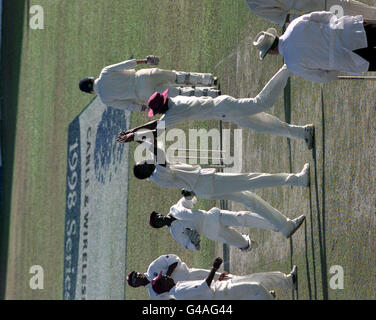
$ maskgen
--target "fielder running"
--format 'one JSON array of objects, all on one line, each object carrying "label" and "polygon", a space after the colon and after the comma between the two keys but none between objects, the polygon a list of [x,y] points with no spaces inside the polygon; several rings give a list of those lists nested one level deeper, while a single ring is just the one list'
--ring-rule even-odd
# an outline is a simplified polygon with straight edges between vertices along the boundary
[{"label": "fielder running", "polygon": [[278,99],[284,88],[291,73],[290,73],[285,64],[272,78],[255,98],[248,98],[236,99],[227,95],[222,95],[216,98],[204,97],[189,97],[179,96],[172,98],[169,97],[169,90],[164,91],[163,93],[155,92],[148,101],[149,111],[149,118],[159,113],[164,114],[160,119],[121,133],[125,137],[129,134],[142,129],[156,129],[160,133],[164,130],[175,126],[179,123],[188,120],[220,120],[232,122],[242,127],[249,128],[257,132],[271,134],[304,141],[306,142],[308,149],[312,149],[314,144],[314,125],[301,126],[291,125],[282,121],[275,116],[265,113],[264,111],[271,108]]},{"label": "fielder running", "polygon": [[351,0],[246,0],[249,9],[256,14],[268,20],[281,26],[292,21],[300,16],[300,15],[316,11],[325,11],[338,12],[338,15],[348,15],[350,16],[363,15],[364,19],[368,21],[376,21],[376,8],[365,4],[359,1]]},{"label": "fielder running", "polygon": [[[194,205],[197,201],[196,197],[192,196],[192,192],[183,191],[184,195],[175,205],[170,208],[169,214],[165,216],[154,211],[150,216],[149,223],[153,228],[161,228],[165,226],[170,230],[172,236],[184,249],[195,250],[200,250],[200,235],[204,235],[208,238],[214,241],[218,241],[235,247],[239,249],[243,252],[249,251],[257,247],[256,241],[250,239],[248,235],[243,234],[232,227],[251,227],[278,232],[281,225],[274,225],[258,214],[248,211],[243,211],[235,212],[213,208],[208,211],[193,209]],[[291,221],[292,228],[288,237],[292,236],[304,221],[306,216],[303,215]]]},{"label": "fielder running", "polygon": [[279,272],[262,273],[236,278],[213,281],[222,262],[221,257],[214,260],[213,266],[208,275],[200,280],[192,281],[175,281],[171,277],[164,275],[162,270],[152,281],[152,287],[155,292],[159,294],[167,294],[171,297],[177,300],[274,300],[275,294],[271,289],[282,288],[287,290],[297,286],[297,270],[295,265],[289,276]]},{"label": "fielder running", "polygon": [[109,106],[123,110],[136,111],[141,111],[146,110],[146,103],[150,96],[156,91],[162,91],[170,87],[170,96],[185,95],[206,95],[216,97],[221,93],[213,87],[217,84],[217,80],[212,74],[206,73],[193,73],[170,70],[166,70],[155,68],[147,68],[136,71],[134,68],[141,64],[158,65],[160,58],[153,56],[149,56],[145,59],[133,59],[105,67],[101,72],[97,79],[91,77],[82,79],[79,84],[79,88],[83,91],[89,93],[97,93],[103,103]]}]

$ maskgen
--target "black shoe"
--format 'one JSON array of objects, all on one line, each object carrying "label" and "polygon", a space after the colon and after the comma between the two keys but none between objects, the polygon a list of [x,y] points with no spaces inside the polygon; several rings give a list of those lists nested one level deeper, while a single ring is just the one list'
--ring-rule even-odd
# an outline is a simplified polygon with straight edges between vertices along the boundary
[{"label": "black shoe", "polygon": [[294,265],[292,271],[290,273],[292,277],[292,280],[294,288],[297,292],[298,288],[298,278],[297,267],[298,266]]},{"label": "black shoe", "polygon": [[305,140],[308,150],[312,150],[315,145],[315,129],[314,125],[310,124],[310,125],[305,126]]}]

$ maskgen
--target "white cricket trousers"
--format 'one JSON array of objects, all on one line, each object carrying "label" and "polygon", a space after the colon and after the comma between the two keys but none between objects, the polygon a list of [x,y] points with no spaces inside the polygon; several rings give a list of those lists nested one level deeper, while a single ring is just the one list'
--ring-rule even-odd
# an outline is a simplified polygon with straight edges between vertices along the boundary
[{"label": "white cricket trousers", "polygon": [[[273,272],[269,272],[255,273],[247,275],[242,276],[229,274],[230,280],[233,284],[238,283],[257,283],[263,285],[268,291],[277,289],[290,290],[293,288],[293,283],[291,274],[287,274],[277,271]],[[174,270],[173,276],[174,280],[178,281],[182,281],[201,280],[207,278],[210,272],[210,270],[203,269],[189,268],[189,273],[177,278],[175,277]],[[214,279],[217,280],[221,273],[217,271]]]},{"label": "white cricket trousers", "polygon": [[143,69],[136,72],[136,84],[135,86],[137,95],[141,101],[147,101],[154,92],[161,92],[168,88],[171,89],[171,95],[179,95],[179,90],[174,89],[174,87],[189,86],[201,86],[208,87],[208,91],[213,90],[212,85],[214,81],[214,76],[209,73],[195,73],[161,69],[157,68],[152,68],[150,69]]},{"label": "white cricket trousers", "polygon": [[274,174],[266,173],[215,173],[213,178],[213,193],[216,195],[220,195],[229,193],[238,192],[261,188],[283,186],[287,185],[290,186],[306,186],[307,182],[307,177],[298,173],[278,173]]},{"label": "white cricket trousers", "polygon": [[277,271],[275,272],[268,272],[256,273],[248,275],[242,276],[233,276],[231,280],[233,283],[244,282],[249,282],[258,283],[262,285],[269,291],[277,289],[290,290],[293,288],[293,282],[291,274],[287,274]]},{"label": "white cricket trousers", "polygon": [[244,98],[238,99],[228,96],[221,96],[214,99],[214,115],[216,119],[236,123],[238,126],[251,129],[257,132],[281,136],[293,139],[304,140],[305,136],[305,130],[303,126],[291,125],[270,114],[263,112],[272,108],[282,94],[291,73],[284,65],[268,82],[261,91],[255,98]]},{"label": "white cricket trousers", "polygon": [[274,174],[268,173],[221,173],[217,172],[213,174],[199,174],[192,191],[200,197],[215,200],[226,200],[225,195],[239,192],[262,188],[282,186],[296,186],[307,187],[308,179],[307,175],[300,172],[294,174],[292,173],[278,173]]},{"label": "white cricket trousers", "polygon": [[243,211],[237,212],[225,210],[220,210],[219,219],[218,234],[221,238],[212,240],[220,240],[225,243],[231,246],[241,249],[246,249],[249,245],[249,239],[248,237],[232,227],[250,227],[262,229],[267,230],[278,231],[275,226],[259,215],[252,212],[247,211]]},{"label": "white cricket trousers", "polygon": [[237,119],[233,121],[239,126],[242,127],[249,128],[259,133],[268,134],[299,140],[305,140],[305,126],[292,125],[282,121],[277,117],[267,113],[262,112],[242,119]]},{"label": "white cricket trousers", "polygon": [[234,282],[230,280],[224,281],[216,281],[214,285],[214,289],[213,300],[274,300],[274,298],[265,287],[261,284],[253,282]]},{"label": "white cricket trousers", "polygon": [[236,192],[227,194],[220,199],[225,200],[234,201],[240,203],[247,207],[252,212],[256,213],[266,220],[275,227],[274,231],[278,231],[282,233],[285,237],[295,228],[294,222],[280,212],[256,194],[249,191],[244,191],[242,192]]},{"label": "white cricket trousers", "polygon": [[232,122],[236,124],[240,127],[251,129],[259,133],[276,135],[299,140],[305,140],[305,126],[292,125],[282,121],[276,116],[263,112],[265,110],[273,106],[273,101],[266,105],[257,105],[254,98],[248,98],[236,99],[229,97],[223,100],[219,97],[221,100],[215,107],[215,118],[219,120]]}]

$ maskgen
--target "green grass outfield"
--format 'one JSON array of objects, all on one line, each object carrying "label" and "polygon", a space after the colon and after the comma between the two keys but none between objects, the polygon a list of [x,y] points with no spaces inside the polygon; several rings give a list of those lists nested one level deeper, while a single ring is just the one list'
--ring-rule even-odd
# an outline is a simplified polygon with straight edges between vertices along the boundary
[{"label": "green grass outfield", "polygon": [[[161,68],[191,71],[213,72],[219,75],[223,92],[238,97],[255,96],[281,65],[281,60],[273,57],[260,63],[249,38],[271,24],[251,14],[243,0],[117,0],[41,0],[35,1],[11,0],[4,3],[1,93],[4,98],[2,133],[5,190],[2,208],[1,249],[1,277],[6,265],[6,299],[62,299],[62,291],[67,133],[68,125],[92,98],[77,89],[78,80],[87,75],[97,75],[103,66],[127,59],[132,55],[140,59],[151,53],[161,57]],[[375,151],[374,83],[338,82],[324,86],[326,121],[322,123],[320,87],[295,77],[292,81],[292,123],[302,124],[314,122],[318,129],[318,177],[320,197],[322,173],[325,172],[327,265],[341,265],[345,272],[345,290],[329,290],[329,297],[343,299],[375,298],[374,262],[375,258],[375,236],[374,193],[371,188],[375,183]],[[161,231],[151,230],[147,224],[148,214],[153,210],[164,212],[179,198],[179,191],[159,188],[150,183],[135,181],[131,175],[129,187],[127,269],[145,270],[151,260],[164,253],[176,253],[191,266],[208,267],[221,247],[204,240],[201,254],[183,251],[172,239],[167,230]],[[252,233],[261,245],[256,251],[241,255],[236,249],[230,252],[231,271],[241,274],[275,270],[288,271],[290,264],[290,242],[268,232],[257,231]],[[243,138],[244,170],[275,172],[290,170],[286,139],[256,135],[246,129]],[[316,211],[313,211],[314,251],[311,250],[310,235],[311,220],[307,220],[308,252],[306,260],[304,230],[299,231],[293,239],[293,262],[299,265],[300,290],[298,299],[308,299],[313,296],[313,261],[316,267],[318,299],[322,297],[321,267],[317,234]],[[303,212],[309,215],[308,192],[284,187],[256,192],[292,218]],[[28,8],[35,4],[41,5],[45,12],[45,30],[28,29]],[[313,159],[302,143],[292,142],[292,169],[298,171],[303,163]],[[36,264],[44,266],[45,288],[39,291],[29,289],[29,268]],[[145,290],[127,288],[127,299],[147,298]],[[283,99],[270,112],[284,119]],[[185,128],[219,126],[214,123],[186,123]],[[147,121],[146,115],[132,115],[132,126]],[[326,123],[325,157],[321,140],[322,124]],[[312,287],[309,293],[306,270],[308,260]],[[202,201],[199,206],[208,208],[214,204]]]}]

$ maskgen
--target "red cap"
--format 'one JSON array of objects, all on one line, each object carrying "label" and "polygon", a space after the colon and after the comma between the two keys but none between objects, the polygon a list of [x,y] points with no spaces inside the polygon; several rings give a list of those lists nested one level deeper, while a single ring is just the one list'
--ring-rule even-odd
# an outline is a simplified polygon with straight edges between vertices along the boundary
[{"label": "red cap", "polygon": [[166,106],[167,102],[168,94],[168,89],[167,89],[161,93],[160,92],[156,92],[149,98],[148,103],[149,111],[148,113],[148,117],[152,117],[156,114],[162,109]]}]

